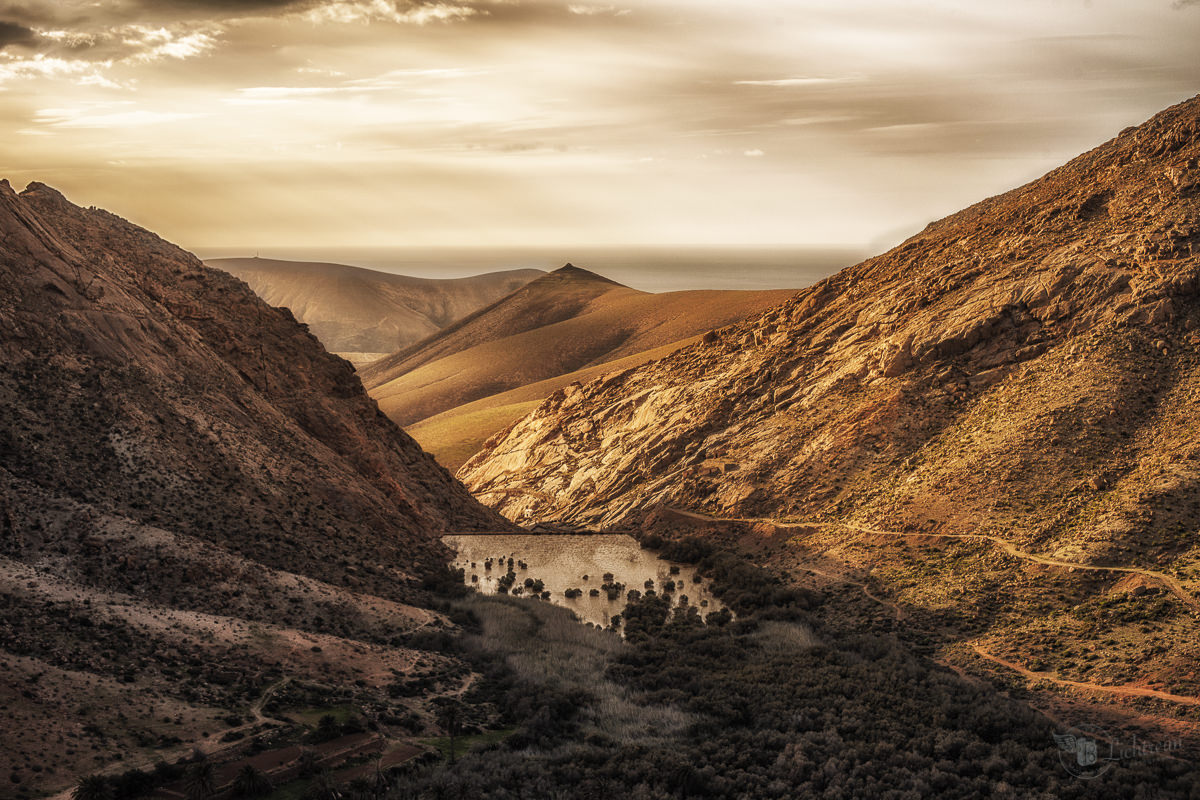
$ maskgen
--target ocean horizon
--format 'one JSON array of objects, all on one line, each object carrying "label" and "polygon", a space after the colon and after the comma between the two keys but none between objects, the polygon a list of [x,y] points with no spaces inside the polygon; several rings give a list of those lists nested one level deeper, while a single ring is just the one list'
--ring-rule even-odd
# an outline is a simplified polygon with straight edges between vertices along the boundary
[{"label": "ocean horizon", "polygon": [[549,271],[570,263],[634,288],[650,292],[713,289],[801,289],[871,255],[865,248],[839,247],[565,247],[541,248],[487,248],[481,247],[369,248],[359,247],[277,248],[214,247],[195,250],[201,259],[260,256],[269,259],[343,264],[414,277],[451,279],[504,270],[532,268]]}]

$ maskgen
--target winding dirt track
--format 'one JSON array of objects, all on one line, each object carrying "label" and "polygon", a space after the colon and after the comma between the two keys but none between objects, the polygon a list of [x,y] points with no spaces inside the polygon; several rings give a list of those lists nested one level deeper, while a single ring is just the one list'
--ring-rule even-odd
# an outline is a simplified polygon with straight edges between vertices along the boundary
[{"label": "winding dirt track", "polygon": [[[288,677],[284,677],[268,687],[256,701],[250,706],[250,710],[254,717],[256,722],[251,724],[267,722],[278,724],[287,724],[286,722],[264,715],[264,709],[266,704],[274,693],[292,680]],[[244,728],[249,726],[241,726]]]},{"label": "winding dirt track", "polygon": [[887,531],[856,525],[847,525],[852,529],[869,534],[895,536],[932,536],[944,538],[987,540],[998,546],[1010,556],[1044,565],[1083,570],[1115,572],[1137,574],[1150,578],[1160,583],[1169,591],[1194,611],[1200,612],[1200,600],[1193,596],[1174,578],[1161,572],[1134,567],[1105,566],[1066,561],[1029,553],[1020,549],[1013,543],[1000,537],[984,534],[936,534]]},{"label": "winding dirt track", "polygon": [[882,606],[891,609],[897,621],[903,621],[905,614],[899,605],[883,599],[872,593],[866,584],[852,580],[844,575],[825,572],[809,566],[801,566],[799,568],[811,573],[839,582],[848,584],[857,587],[867,597]]},{"label": "winding dirt track", "polygon": [[1032,671],[1021,665],[990,654],[978,645],[971,645],[973,651],[980,657],[1016,672],[1031,681],[1047,681],[1055,684],[1082,690],[1131,697],[1149,697],[1186,705],[1200,706],[1200,698],[1172,694],[1144,687],[1132,686],[1109,686],[1083,682],[1072,681],[1056,678],[1052,673]]},{"label": "winding dirt track", "polygon": [[766,524],[781,528],[807,528],[844,527],[867,534],[902,537],[928,537],[985,540],[995,544],[1010,556],[1044,565],[1073,569],[1138,574],[1161,583],[1164,587],[1195,612],[1200,613],[1200,600],[1187,591],[1178,580],[1164,573],[1135,567],[1117,566],[1107,566],[1067,561],[1034,554],[1019,549],[1014,543],[997,536],[986,534],[960,534],[889,531],[866,526],[847,523],[809,522],[790,522],[769,518],[719,518],[675,508],[669,508],[671,512],[693,519],[711,522],[732,522],[750,524]]},{"label": "winding dirt track", "polygon": [[[1192,610],[1200,613],[1200,600],[1191,594],[1174,578],[1161,572],[1134,567],[1108,566],[1071,562],[1029,553],[1020,549],[1013,543],[1000,537],[987,534],[952,534],[887,531],[860,525],[820,522],[786,522],[769,518],[719,518],[669,507],[670,511],[684,517],[709,522],[734,522],[748,524],[768,524],[778,528],[806,528],[845,527],[871,535],[951,538],[983,540],[989,541],[1014,558],[1050,566],[1074,569],[1138,574],[1157,581]],[[1129,697],[1147,697],[1190,706],[1200,706],[1200,698],[1173,694],[1139,686],[1110,686],[1059,679],[1051,673],[1033,671],[1019,664],[992,655],[978,645],[971,645],[972,649],[979,657],[1016,672],[1030,681],[1044,681],[1079,690]],[[856,586],[869,598],[880,604],[893,609],[898,621],[904,617],[899,605],[884,600],[871,593],[866,585],[849,579],[845,576],[828,573],[802,565],[806,571]]]}]

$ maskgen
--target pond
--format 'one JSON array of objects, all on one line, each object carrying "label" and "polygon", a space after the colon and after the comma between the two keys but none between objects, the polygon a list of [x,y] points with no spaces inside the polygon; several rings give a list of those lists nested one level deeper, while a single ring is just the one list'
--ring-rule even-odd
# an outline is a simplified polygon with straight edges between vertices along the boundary
[{"label": "pond", "polygon": [[[498,593],[502,587],[514,595],[529,597],[539,590],[543,598],[572,610],[581,621],[607,627],[614,615],[622,613],[631,591],[645,593],[649,588],[670,599],[673,606],[694,606],[701,618],[724,607],[711,592],[709,581],[701,578],[693,566],[660,560],[653,551],[644,549],[628,535],[520,534],[457,534],[443,537],[443,542],[457,553],[452,568],[462,568],[466,584],[485,594]],[[513,576],[508,589],[509,559]]]}]

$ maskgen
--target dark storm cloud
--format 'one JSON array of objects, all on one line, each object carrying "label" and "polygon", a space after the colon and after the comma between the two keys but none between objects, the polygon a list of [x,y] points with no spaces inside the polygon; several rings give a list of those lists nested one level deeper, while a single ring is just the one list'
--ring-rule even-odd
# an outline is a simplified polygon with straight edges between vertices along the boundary
[{"label": "dark storm cloud", "polygon": [[22,25],[5,21],[0,21],[0,50],[10,45],[17,45],[32,46],[36,41],[36,36],[33,30]]}]

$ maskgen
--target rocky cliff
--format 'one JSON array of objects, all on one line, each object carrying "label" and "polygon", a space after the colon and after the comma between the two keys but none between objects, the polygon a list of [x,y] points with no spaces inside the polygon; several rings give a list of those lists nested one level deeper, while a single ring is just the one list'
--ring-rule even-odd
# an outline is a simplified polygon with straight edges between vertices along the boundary
[{"label": "rocky cliff", "polygon": [[557,392],[531,414],[496,436],[459,473],[474,493],[512,518],[618,526],[661,504],[722,516],[849,520],[950,531],[1000,526],[1096,557],[1128,550],[1174,553],[1194,547],[1199,452],[1193,425],[1200,407],[1200,302],[1200,100],[1192,99],[1161,114],[1034,182],[943,219],[894,249],[835,275],[750,321],[713,332],[702,342],[648,365]]}]

